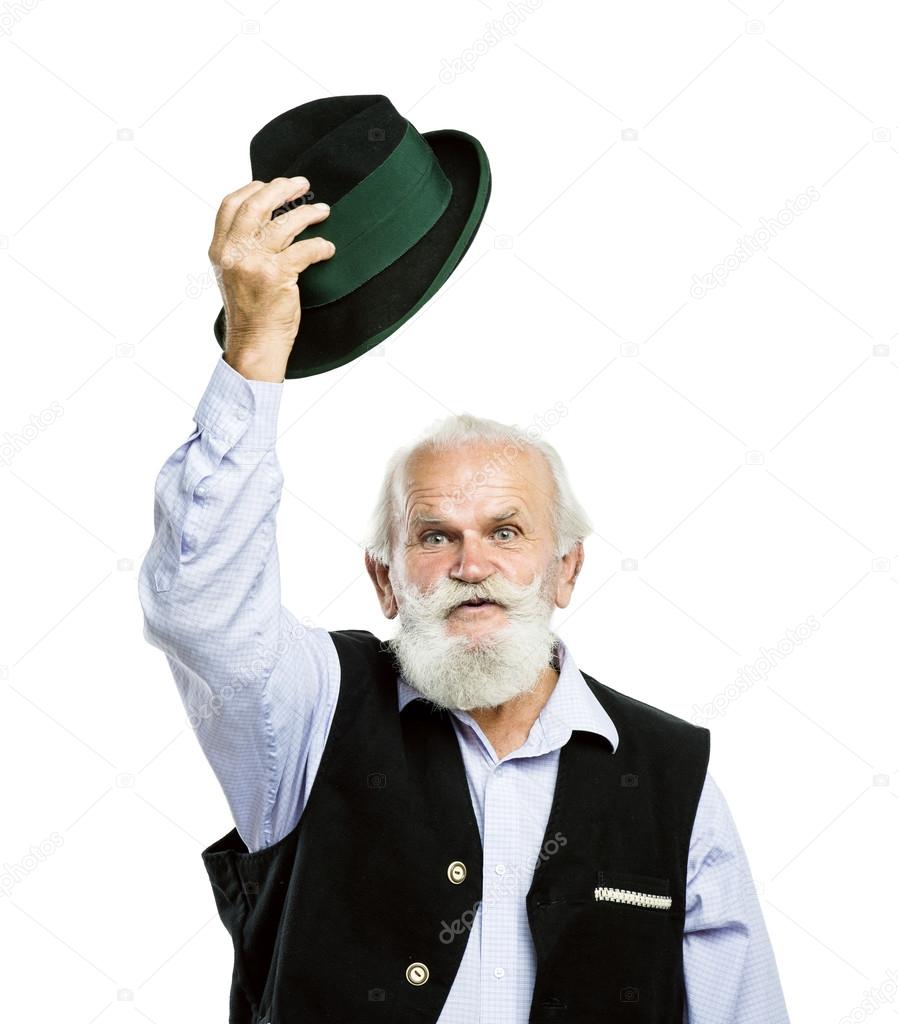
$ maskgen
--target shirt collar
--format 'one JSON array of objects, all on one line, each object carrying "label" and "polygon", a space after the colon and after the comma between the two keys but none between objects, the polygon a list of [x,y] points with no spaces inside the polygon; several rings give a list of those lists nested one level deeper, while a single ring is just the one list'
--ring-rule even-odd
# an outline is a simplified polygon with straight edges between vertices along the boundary
[{"label": "shirt collar", "polygon": [[[559,677],[553,690],[540,713],[539,719],[549,750],[565,743],[574,729],[593,732],[607,738],[616,752],[619,739],[615,725],[576,666],[569,647],[557,637],[557,652]],[[427,700],[400,674],[398,678],[398,702],[400,713],[411,700]],[[467,725],[472,721],[467,713],[452,709],[452,713]]]}]

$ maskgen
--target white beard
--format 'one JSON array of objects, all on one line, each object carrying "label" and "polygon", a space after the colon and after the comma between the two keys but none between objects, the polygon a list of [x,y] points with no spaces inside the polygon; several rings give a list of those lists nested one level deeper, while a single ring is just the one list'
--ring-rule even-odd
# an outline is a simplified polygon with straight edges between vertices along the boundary
[{"label": "white beard", "polygon": [[[552,659],[558,639],[549,626],[554,608],[554,587],[559,572],[556,568],[545,582],[540,574],[527,586],[517,586],[496,575],[474,585],[444,578],[425,594],[397,579],[392,580],[399,607],[400,624],[395,636],[387,641],[407,682],[437,706],[449,709],[493,708],[521,695],[532,693]],[[464,625],[459,614],[453,616],[458,633],[449,633],[447,613],[461,601],[479,597],[492,599],[505,607],[499,611],[485,613],[507,620],[472,640],[462,632]]]}]

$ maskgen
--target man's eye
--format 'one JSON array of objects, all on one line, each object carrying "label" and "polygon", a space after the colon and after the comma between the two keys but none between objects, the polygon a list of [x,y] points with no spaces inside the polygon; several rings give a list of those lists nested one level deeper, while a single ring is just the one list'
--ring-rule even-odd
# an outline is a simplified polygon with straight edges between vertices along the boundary
[{"label": "man's eye", "polygon": [[[447,535],[438,531],[432,531],[422,536],[422,541],[427,542],[430,538],[439,536],[444,537]],[[498,533],[507,531],[512,533],[513,537],[517,532],[517,527],[504,526],[496,529],[493,533]]]},{"label": "man's eye", "polygon": [[446,536],[443,534],[429,533],[422,536],[422,540],[426,542],[430,537],[437,536]]}]

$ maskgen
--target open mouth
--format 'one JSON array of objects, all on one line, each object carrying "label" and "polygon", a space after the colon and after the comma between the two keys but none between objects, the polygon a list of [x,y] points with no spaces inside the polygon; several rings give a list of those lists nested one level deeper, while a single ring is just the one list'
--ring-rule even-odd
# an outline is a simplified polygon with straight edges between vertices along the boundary
[{"label": "open mouth", "polygon": [[495,602],[483,599],[472,599],[474,600],[466,601],[457,607],[480,607],[486,605],[493,605]]}]

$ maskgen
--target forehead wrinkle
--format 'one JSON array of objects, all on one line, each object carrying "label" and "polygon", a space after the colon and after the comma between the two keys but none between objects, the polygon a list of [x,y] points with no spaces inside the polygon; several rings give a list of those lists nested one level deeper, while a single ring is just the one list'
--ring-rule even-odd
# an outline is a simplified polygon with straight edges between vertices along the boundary
[{"label": "forehead wrinkle", "polygon": [[[504,508],[497,513],[487,515],[486,519],[491,522],[496,523],[516,518],[530,519],[525,510],[513,506]],[[412,518],[410,524],[412,528],[422,525],[445,525],[451,521],[439,515],[428,515],[418,512]]]},{"label": "forehead wrinkle", "polygon": [[[447,496],[456,493],[463,493],[470,482],[470,473],[467,477],[440,481],[429,485],[408,486],[406,493],[406,505],[418,501],[425,503],[429,500],[434,501],[445,500]],[[523,500],[524,488],[516,482],[502,483],[482,481],[476,484],[472,493],[496,500]]]},{"label": "forehead wrinkle", "polygon": [[[428,503],[428,497],[443,499],[452,492],[453,488],[437,490],[424,487],[410,489],[407,496],[405,522],[410,529],[421,523],[445,523],[450,521],[448,516],[441,515],[438,508]],[[483,484],[477,489],[482,491],[492,489],[497,493],[485,496],[497,511],[485,515],[484,518],[496,521],[498,514],[514,509],[516,514],[532,520],[533,516],[522,489],[511,485],[501,486],[493,484]],[[470,502],[462,502],[459,504],[470,504]]]},{"label": "forehead wrinkle", "polygon": [[[440,478],[439,470],[449,470],[448,476],[454,477],[459,470],[459,465],[447,467],[445,454],[435,458],[433,454],[419,451],[406,461],[404,472],[406,489],[404,524],[407,535],[424,523],[443,523],[449,521],[427,505],[428,498],[437,501],[443,500],[454,492],[465,493],[466,481],[478,474],[479,460],[474,460],[474,469],[470,463],[462,466],[461,483]],[[528,450],[524,459],[507,468],[505,481],[483,481],[476,486],[476,493],[483,494],[488,501],[503,501],[500,512],[515,506],[533,528],[541,517],[551,516],[552,489],[550,478],[548,492],[542,483],[549,469],[543,458],[535,459],[534,454]],[[432,511],[432,517],[425,514]]]}]

